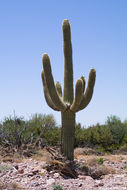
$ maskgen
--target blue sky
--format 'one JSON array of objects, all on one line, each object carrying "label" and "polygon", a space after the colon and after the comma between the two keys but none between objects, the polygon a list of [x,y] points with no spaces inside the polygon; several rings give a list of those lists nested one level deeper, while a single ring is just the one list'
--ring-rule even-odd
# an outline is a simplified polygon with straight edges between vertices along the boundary
[{"label": "blue sky", "polygon": [[64,19],[69,19],[71,26],[73,55],[74,85],[78,78],[83,75],[88,79],[89,70],[92,68],[96,69],[97,75],[93,98],[88,106],[83,110],[77,113],[77,122],[81,122],[82,125],[87,126],[98,123],[104,123],[108,115],[117,115],[123,120],[127,118],[127,0],[78,0],[66,0],[62,1],[56,0],[51,1],[37,0],[0,0],[0,92],[0,120],[6,116],[13,115],[13,110],[15,110],[16,115],[28,118],[34,113],[39,113],[48,114],[52,113],[55,117],[58,124],[60,124],[60,113],[56,112],[49,108],[45,101],[42,86],[40,74],[42,67],[41,59],[43,53],[47,52],[50,57],[54,79],[55,81],[59,81],[63,84],[64,62],[62,44],[62,23]]}]

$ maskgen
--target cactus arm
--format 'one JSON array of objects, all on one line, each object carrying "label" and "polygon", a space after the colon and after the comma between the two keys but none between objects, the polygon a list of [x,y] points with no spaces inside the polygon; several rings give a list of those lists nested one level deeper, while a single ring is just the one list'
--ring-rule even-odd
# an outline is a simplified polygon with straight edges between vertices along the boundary
[{"label": "cactus arm", "polygon": [[75,97],[72,104],[70,108],[70,110],[74,112],[79,108],[81,101],[83,97],[83,86],[84,88],[83,84],[83,80],[82,79],[78,79],[80,80],[77,80],[75,87]]},{"label": "cactus arm", "polygon": [[83,98],[77,111],[79,111],[85,108],[89,103],[92,97],[93,93],[93,91],[95,83],[96,75],[96,71],[93,69],[91,69],[89,75],[88,83],[85,93],[84,92]]},{"label": "cactus arm", "polygon": [[72,51],[71,36],[70,25],[68,20],[64,20],[63,25],[63,43],[64,59],[64,84],[63,99],[64,101],[70,103],[68,104],[72,104],[73,100],[73,75],[72,58]]},{"label": "cactus arm", "polygon": [[61,111],[65,111],[66,109],[66,105],[59,96],[56,90],[53,77],[52,74],[50,62],[49,56],[46,54],[44,54],[43,57],[43,67],[45,75],[45,78],[49,94],[52,101],[55,106],[56,107]]},{"label": "cactus arm", "polygon": [[52,101],[50,97],[46,83],[45,78],[44,69],[41,74],[43,86],[45,99],[48,105],[48,106],[57,111],[61,111],[60,110],[56,108]]},{"label": "cactus arm", "polygon": [[85,78],[83,76],[81,77],[83,84],[83,94],[85,90]]},{"label": "cactus arm", "polygon": [[60,83],[58,81],[56,84],[56,89],[58,94],[62,99],[62,88]]}]

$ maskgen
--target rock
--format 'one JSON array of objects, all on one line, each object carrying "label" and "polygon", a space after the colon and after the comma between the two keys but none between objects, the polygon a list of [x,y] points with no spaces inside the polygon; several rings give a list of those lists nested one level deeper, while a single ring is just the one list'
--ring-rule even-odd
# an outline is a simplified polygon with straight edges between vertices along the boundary
[{"label": "rock", "polygon": [[27,177],[31,177],[35,174],[32,173],[29,173],[28,172]]},{"label": "rock", "polygon": [[46,173],[47,171],[45,169],[41,169],[41,173]]},{"label": "rock", "polygon": [[39,171],[38,169],[37,170],[33,170],[32,172],[34,176],[35,175],[40,172]]},{"label": "rock", "polygon": [[14,167],[17,171],[19,168],[19,167],[16,163],[16,165],[14,165]]},{"label": "rock", "polygon": [[32,182],[32,184],[30,185],[37,187],[35,186],[39,186],[39,183],[37,182]]},{"label": "rock", "polygon": [[24,169],[22,168],[18,170],[19,175],[20,174],[23,174],[24,173]]},{"label": "rock", "polygon": [[48,179],[47,181],[47,185],[51,185],[55,183],[55,179]]},{"label": "rock", "polygon": [[54,173],[53,177],[54,175],[54,178],[57,178],[61,175],[58,173]]},{"label": "rock", "polygon": [[104,183],[100,182],[100,179],[95,186],[95,187],[104,186]]},{"label": "rock", "polygon": [[82,187],[82,184],[79,184],[78,187]]}]

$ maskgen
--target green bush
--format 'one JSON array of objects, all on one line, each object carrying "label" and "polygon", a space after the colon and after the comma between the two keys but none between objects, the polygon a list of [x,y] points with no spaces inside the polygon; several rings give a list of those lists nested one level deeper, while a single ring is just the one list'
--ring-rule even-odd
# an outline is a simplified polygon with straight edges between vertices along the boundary
[{"label": "green bush", "polygon": [[85,141],[85,132],[84,128],[82,128],[80,123],[78,123],[77,125],[76,123],[75,132],[75,141],[74,146],[76,147],[83,146],[85,143],[84,139]]},{"label": "green bush", "polygon": [[59,129],[56,125],[56,122],[54,116],[50,114],[49,115],[37,114],[33,114],[30,119],[27,121],[26,126],[27,126],[26,129],[25,136],[29,142],[29,143],[33,144],[34,142],[37,146],[39,143],[43,145],[53,145],[59,141],[60,133],[59,134]]},{"label": "green bush", "polygon": [[103,164],[104,163],[104,159],[102,158],[98,158],[97,160],[98,164]]},{"label": "green bush", "polygon": [[[7,146],[17,146],[19,147],[24,144],[32,144],[43,147],[43,146],[48,145],[53,146],[60,145],[60,141],[61,131],[60,127],[57,126],[56,123],[55,119],[53,115],[37,114],[33,114],[28,120],[24,120],[22,117],[18,117],[14,115],[14,117],[6,117],[0,124],[0,145]],[[116,116],[109,116],[107,119],[106,123],[103,125],[97,124],[88,128],[83,128],[80,123],[76,124],[75,129],[75,147],[80,147],[87,146],[85,145],[95,147],[100,150],[108,151],[112,152],[113,150],[120,149],[125,149],[126,146],[127,148],[127,120],[122,123],[120,119]]]},{"label": "green bush", "polygon": [[20,118],[15,116],[13,117],[9,116],[11,117],[8,117],[4,118],[4,119],[1,125],[0,126],[0,143],[3,145],[15,145],[19,147],[20,147],[23,141],[23,136],[22,136],[25,129],[25,121],[20,116]]},{"label": "green bush", "polygon": [[63,190],[62,186],[54,184],[53,186],[53,190]]},{"label": "green bush", "polygon": [[21,118],[17,117],[6,117],[2,123],[0,125],[0,141],[1,145],[5,145],[9,146],[11,145],[20,147],[23,144],[31,144],[35,143],[36,144],[40,143],[46,145],[53,145],[58,144],[58,143],[60,140],[60,130],[56,125],[56,124],[55,120],[53,116],[54,115],[33,114],[29,120],[25,121]]},{"label": "green bush", "polygon": [[98,125],[89,128],[85,130],[85,139],[84,139],[88,144],[89,142],[89,145],[93,146],[98,145],[96,146],[100,146],[104,148],[105,148],[111,144],[112,135],[111,134],[110,130],[108,126],[102,125],[96,124]]},{"label": "green bush", "polygon": [[126,128],[124,123],[122,123],[119,117],[115,116],[110,115],[112,116],[108,117],[106,123],[109,128],[112,135],[112,142],[110,143],[120,145],[122,142],[125,136],[125,135],[127,132]]}]

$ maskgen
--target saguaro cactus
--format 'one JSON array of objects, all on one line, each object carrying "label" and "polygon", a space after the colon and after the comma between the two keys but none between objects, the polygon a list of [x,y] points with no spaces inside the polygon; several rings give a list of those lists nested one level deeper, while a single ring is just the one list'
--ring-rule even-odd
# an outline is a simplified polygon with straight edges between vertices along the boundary
[{"label": "saguaro cactus", "polygon": [[61,111],[62,123],[61,133],[62,153],[66,156],[68,160],[73,160],[74,154],[74,145],[75,123],[75,113],[85,108],[89,103],[92,97],[94,85],[95,83],[96,71],[93,69],[90,70],[87,88],[85,90],[85,81],[84,77],[81,77],[81,78],[77,80],[75,87],[75,95],[74,97],[73,88],[73,76],[72,57],[72,53],[71,36],[70,25],[68,20],[64,20],[63,25],[63,39],[64,61],[64,86],[63,95],[62,92],[62,88],[59,82],[57,82],[55,86],[54,81],[52,74],[51,68],[50,61],[48,54],[44,54],[42,60],[43,63],[42,78],[43,85],[45,98],[48,105],[53,109],[57,111]]}]

